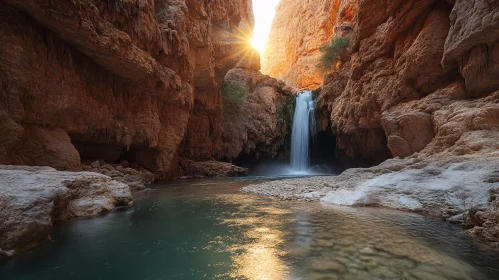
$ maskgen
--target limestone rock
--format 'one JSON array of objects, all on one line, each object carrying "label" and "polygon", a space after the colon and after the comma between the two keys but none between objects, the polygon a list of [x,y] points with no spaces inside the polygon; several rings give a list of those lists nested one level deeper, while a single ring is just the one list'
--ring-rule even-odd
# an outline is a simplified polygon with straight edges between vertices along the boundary
[{"label": "limestone rock", "polygon": [[294,107],[295,94],[293,89],[289,87],[282,81],[271,78],[258,72],[244,69],[234,69],[229,71],[224,80],[224,85],[228,85],[229,89],[226,95],[234,94],[230,86],[235,87],[244,95],[239,102],[224,102],[224,118],[222,123],[223,129],[221,136],[221,148],[216,155],[216,158],[231,161],[241,156],[245,156],[255,160],[264,158],[273,159],[289,145]]},{"label": "limestone rock", "polygon": [[[119,164],[111,164],[107,163],[101,164],[100,160],[92,162],[87,162],[83,164],[83,170],[85,171],[99,173],[110,177],[114,180],[127,185],[134,191],[144,190],[146,184],[150,184],[159,180],[160,178],[159,174],[154,174],[143,168],[135,165],[135,168],[128,167],[128,162],[124,160]],[[125,163],[125,166],[120,165]]]},{"label": "limestone rock", "polygon": [[213,161],[197,162],[191,160],[185,159],[180,159],[180,163],[184,176],[191,178],[219,177],[231,177],[248,175],[248,169],[239,167],[229,163]]},{"label": "limestone rock", "polygon": [[[0,63],[0,127],[4,136],[0,136],[0,164],[48,165],[59,169],[80,170],[78,156],[85,161],[103,157],[109,162],[116,162],[122,158],[132,159],[140,166],[159,173],[165,178],[179,176],[178,157],[181,142],[195,131],[208,131],[220,123],[222,108],[220,84],[228,70],[236,66],[259,70],[258,54],[241,57],[237,56],[250,36],[254,22],[249,0],[191,1],[146,0],[142,1],[91,1],[87,0],[42,2],[33,0],[28,1],[6,0],[0,2],[0,52],[2,56]],[[198,141],[186,141],[196,149],[213,136],[208,133]],[[24,148],[40,147],[39,151],[28,153]],[[201,158],[200,153],[192,153],[192,158]]]},{"label": "limestone rock", "polygon": [[14,255],[32,248],[50,239],[50,231],[54,222],[79,217],[92,216],[110,211],[119,206],[128,206],[132,204],[132,195],[129,187],[106,176],[94,173],[82,172],[73,173],[60,171],[47,167],[7,166],[0,166],[0,204],[3,208],[0,212],[0,258]]},{"label": "limestone rock", "polygon": [[483,212],[476,212],[475,214],[476,218],[472,219],[467,215],[463,218],[466,220],[473,220],[474,222],[470,224],[468,232],[487,242],[499,247],[499,199],[498,192],[499,194],[499,189],[495,188],[490,190],[490,196],[488,202],[489,206],[487,210]]},{"label": "limestone rock", "polygon": [[282,80],[293,87],[302,88],[318,88],[322,82],[322,74],[317,68],[321,54],[319,49],[337,33],[348,31],[353,21],[357,8],[357,1],[347,0],[342,1],[314,0],[307,1],[281,0],[276,10],[276,14],[266,48],[262,58],[262,73]]},{"label": "limestone rock", "polygon": [[[497,28],[499,21],[496,3],[460,1],[449,4],[437,1],[375,1],[368,0],[359,2],[352,28],[348,35],[352,39],[349,55],[342,58],[341,67],[325,76],[318,104],[323,128],[331,128],[336,136],[340,159],[345,166],[373,166],[393,156],[406,157],[423,150],[438,134],[435,122],[440,107],[456,102],[489,96],[499,88],[497,76]],[[347,5],[350,1],[340,1],[342,6]],[[344,36],[341,32],[333,36]]]},{"label": "limestone rock", "polygon": [[9,163],[19,165],[36,165],[40,166],[44,165],[53,167],[59,170],[80,171],[81,169],[80,157],[78,152],[72,144],[70,138],[66,132],[61,129],[47,129],[36,126],[26,126],[22,137],[19,142],[12,146],[7,153],[9,159]]}]

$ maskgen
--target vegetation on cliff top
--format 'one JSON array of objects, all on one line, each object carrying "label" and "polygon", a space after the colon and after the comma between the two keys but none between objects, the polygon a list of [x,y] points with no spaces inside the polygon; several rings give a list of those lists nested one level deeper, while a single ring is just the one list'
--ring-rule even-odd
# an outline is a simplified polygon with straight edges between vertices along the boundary
[{"label": "vegetation on cliff top", "polygon": [[325,45],[319,49],[323,53],[319,63],[317,66],[321,71],[326,72],[330,70],[339,61],[341,56],[345,53],[350,43],[350,37],[337,37],[325,44]]}]

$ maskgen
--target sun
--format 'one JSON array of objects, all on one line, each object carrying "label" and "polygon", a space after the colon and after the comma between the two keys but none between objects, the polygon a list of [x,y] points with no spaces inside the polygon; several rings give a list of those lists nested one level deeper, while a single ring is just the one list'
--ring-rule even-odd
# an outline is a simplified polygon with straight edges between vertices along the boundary
[{"label": "sun", "polygon": [[256,49],[259,53],[263,53],[264,49],[265,49],[266,39],[267,38],[259,38],[261,37],[254,36],[250,42],[252,47]]}]

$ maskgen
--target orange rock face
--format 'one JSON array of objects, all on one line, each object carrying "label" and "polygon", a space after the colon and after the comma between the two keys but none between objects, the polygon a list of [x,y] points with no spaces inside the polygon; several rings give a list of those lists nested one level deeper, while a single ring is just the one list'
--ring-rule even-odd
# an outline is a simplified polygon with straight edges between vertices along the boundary
[{"label": "orange rock face", "polygon": [[[224,80],[224,85],[235,84],[239,86],[245,98],[237,102],[224,102],[224,118],[222,124],[224,128],[221,137],[221,147],[216,153],[217,158],[231,161],[241,156],[250,156],[254,159],[264,158],[271,159],[286,153],[285,149],[289,144],[294,109],[295,93],[294,89],[288,86],[284,82],[251,70],[237,68],[229,71]],[[230,90],[222,94],[227,95],[231,94]]]},{"label": "orange rock face", "polygon": [[[80,170],[79,158],[88,159],[98,155],[111,161],[128,160],[168,177],[179,175],[178,164],[179,148],[184,138],[196,133],[203,134],[199,141],[193,140],[184,147],[201,147],[211,158],[211,147],[205,150],[200,143],[208,143],[214,137],[212,128],[223,111],[219,86],[226,72],[235,66],[258,70],[261,65],[253,52],[241,53],[254,22],[249,0],[231,1],[223,0],[208,2],[195,0],[175,1],[152,0],[138,1],[40,1],[2,0],[0,4],[0,32],[2,39],[0,46],[0,125],[2,132],[0,139],[0,164],[50,165],[59,169]],[[189,158],[203,157],[200,153],[185,153]]]},{"label": "orange rock face", "polygon": [[[444,1],[360,1],[354,28],[349,32],[339,35],[352,37],[349,57],[344,59],[340,70],[327,76],[324,82],[321,100],[324,124],[329,125],[337,137],[337,143],[345,163],[378,163],[392,156],[405,157],[424,150],[431,154],[440,152],[454,144],[465,131],[475,130],[470,126],[462,124],[457,127],[450,128],[446,121],[452,123],[450,115],[445,121],[441,117],[454,107],[468,111],[470,115],[481,114],[470,109],[475,106],[487,107],[487,102],[493,102],[494,98],[476,102],[472,98],[492,96],[499,87],[497,76],[498,17],[499,5],[489,5],[482,2],[456,1],[454,5]],[[494,128],[487,120],[486,131]],[[456,113],[460,109],[452,109]],[[443,145],[440,141],[448,143]]]},{"label": "orange rock face", "polygon": [[278,6],[266,49],[262,56],[262,73],[282,80],[292,86],[299,88],[317,88],[322,84],[323,74],[316,66],[319,62],[321,55],[320,48],[333,37],[335,33],[341,33],[342,28],[348,28],[353,21],[357,7],[357,0],[342,1],[338,0],[309,0],[305,1],[287,0],[282,0]]}]

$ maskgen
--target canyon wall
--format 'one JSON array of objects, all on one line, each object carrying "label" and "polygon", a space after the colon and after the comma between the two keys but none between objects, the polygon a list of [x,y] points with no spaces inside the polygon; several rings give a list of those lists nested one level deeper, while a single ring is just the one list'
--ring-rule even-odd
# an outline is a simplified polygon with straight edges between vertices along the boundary
[{"label": "canyon wall", "polygon": [[[447,140],[447,146],[458,140],[460,134],[453,131],[438,129],[446,123],[441,123],[442,107],[491,96],[499,87],[498,57],[499,27],[499,4],[496,0],[488,1],[455,1],[437,0],[383,1],[362,0],[356,1],[303,1],[283,0],[278,7],[267,51],[262,57],[262,71],[302,88],[313,88],[322,84],[318,102],[322,126],[336,135],[340,158],[346,166],[370,166],[392,157],[406,157],[423,150],[442,133],[454,135]],[[332,65],[324,75],[314,67],[323,53],[318,48],[329,40],[340,37],[349,37],[350,45],[337,65]],[[443,151],[447,147],[441,144],[434,152]],[[469,130],[473,128],[467,127],[459,130]]]},{"label": "canyon wall", "polygon": [[330,40],[335,34],[351,28],[357,8],[357,0],[308,0],[304,1],[288,0],[281,0],[276,10],[276,14],[265,50],[262,56],[262,73],[281,79],[291,86],[299,88],[314,89],[322,84],[323,76],[321,71],[317,68],[321,55],[320,47]]},{"label": "canyon wall", "polygon": [[[499,4],[497,0],[479,1],[457,0],[453,1],[437,0],[359,0],[352,27],[344,29],[350,21],[332,20],[327,28],[335,37],[350,37],[350,44],[324,77],[317,102],[322,126],[336,136],[340,159],[347,166],[376,166],[368,168],[349,169],[337,177],[294,180],[250,187],[248,191],[290,199],[320,200],[326,203],[346,205],[374,205],[421,212],[463,223],[470,232],[497,245],[499,241],[497,194],[499,187],[499,67]],[[293,49],[293,43],[284,42],[282,49]],[[294,26],[289,25],[280,31],[288,30],[292,33]],[[326,31],[320,31],[317,36],[321,39]]]},{"label": "canyon wall", "polygon": [[[229,71],[224,79],[223,94],[223,100],[225,109],[223,125],[224,129],[222,140],[222,148],[217,156],[222,159],[230,161],[240,158],[245,158],[254,161],[260,159],[272,159],[279,155],[287,154],[285,149],[290,147],[291,131],[296,97],[294,88],[287,86],[284,82],[251,70],[237,68]],[[238,101],[230,97],[238,92],[243,96]]]},{"label": "canyon wall", "polygon": [[202,161],[220,153],[221,146],[223,110],[220,85],[225,75],[231,68],[238,67],[259,71],[259,55],[248,47],[247,40],[251,35],[253,24],[251,1],[144,0],[138,1],[120,0],[104,1],[82,0],[75,1],[1,0],[0,5],[0,32],[2,39],[0,43],[0,113],[0,164],[47,165],[62,170],[81,170],[80,160],[103,159],[109,162],[129,161],[159,173],[166,178],[180,175],[178,164],[179,156]]},{"label": "canyon wall", "polygon": [[[497,130],[494,121],[495,110],[494,92],[499,89],[498,81],[499,73],[497,68],[499,39],[499,6],[497,2],[489,3],[482,1],[454,1],[436,1],[360,1],[355,25],[351,32],[340,35],[350,37],[352,41],[347,59],[343,59],[341,69],[325,77],[321,100],[324,109],[329,115],[329,123],[338,140],[338,147],[342,150],[345,161],[356,162],[368,161],[376,163],[390,157],[406,157],[423,150],[432,154],[444,151],[458,141],[467,131],[486,130]],[[486,124],[481,128],[454,121],[455,114],[461,110],[469,110],[469,114],[484,114],[492,116],[483,120]],[[481,110],[470,109],[479,105]],[[475,101],[478,97],[488,101]]]}]

